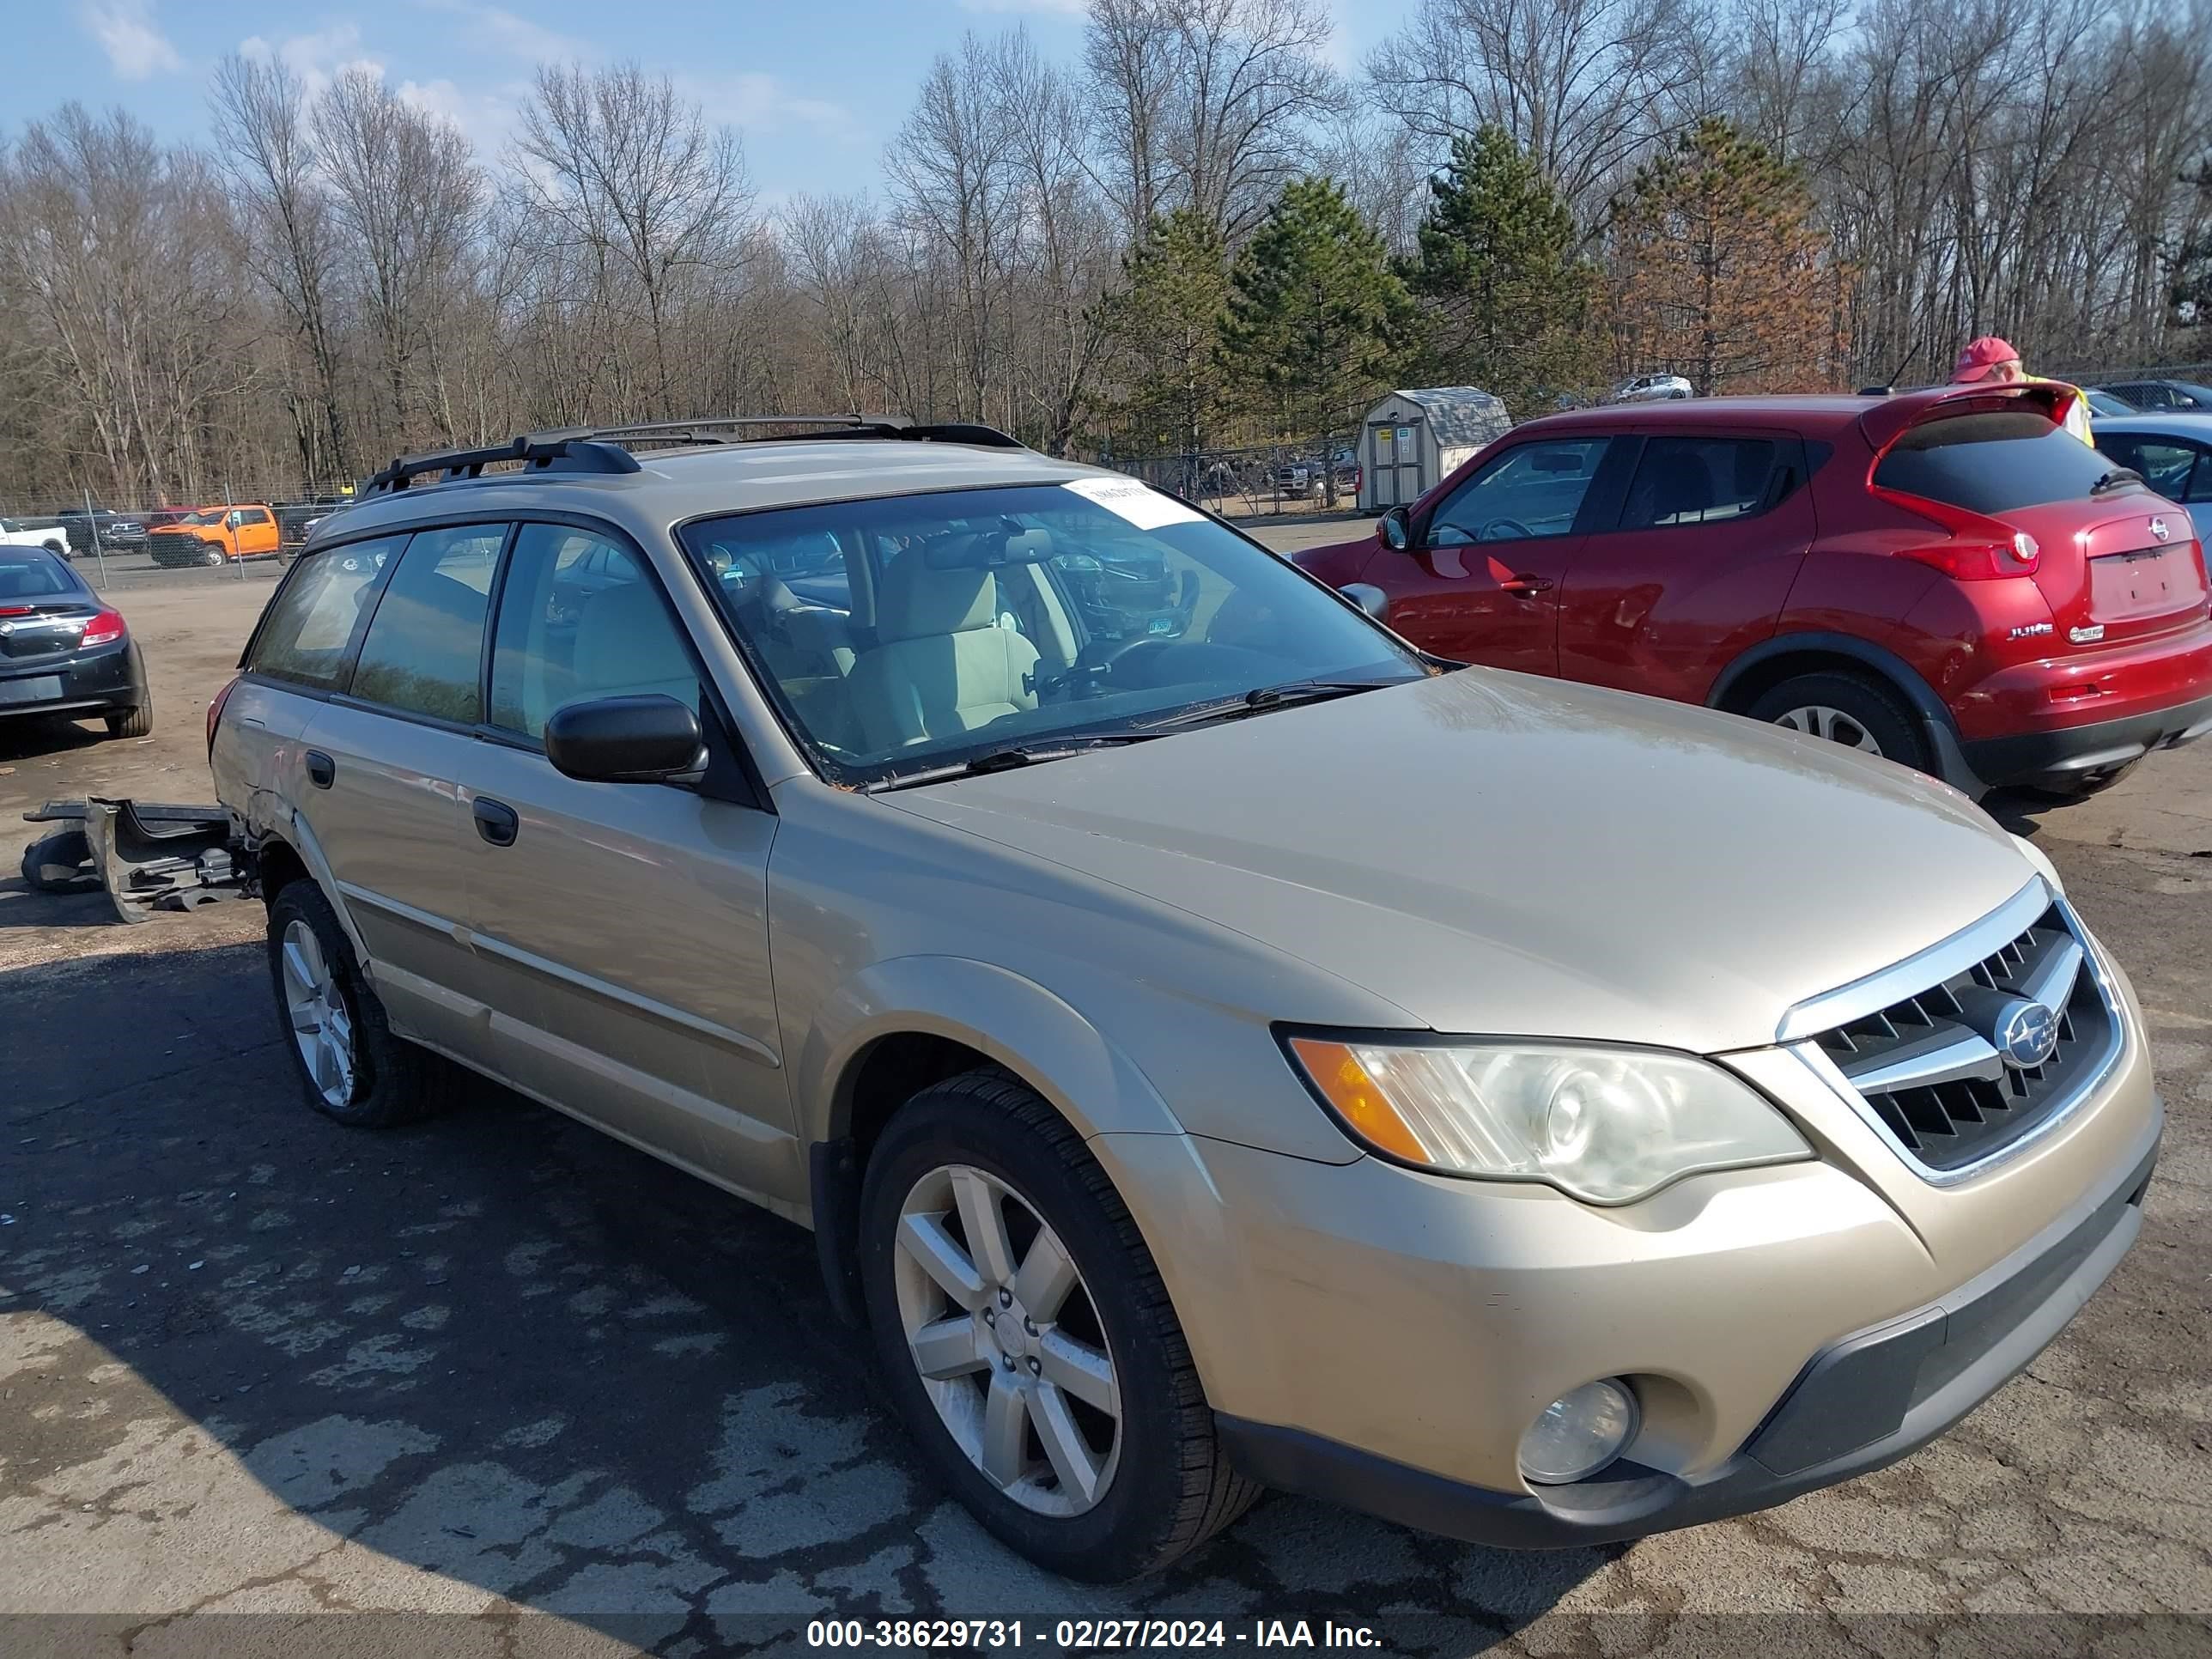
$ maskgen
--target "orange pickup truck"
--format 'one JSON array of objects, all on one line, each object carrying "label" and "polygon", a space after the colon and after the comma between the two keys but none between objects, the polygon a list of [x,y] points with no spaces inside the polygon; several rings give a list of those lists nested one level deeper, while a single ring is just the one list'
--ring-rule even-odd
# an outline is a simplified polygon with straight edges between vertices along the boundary
[{"label": "orange pickup truck", "polygon": [[149,532],[149,549],[155,563],[166,566],[199,565],[219,566],[229,562],[279,555],[281,533],[276,515],[267,504],[209,507]]}]

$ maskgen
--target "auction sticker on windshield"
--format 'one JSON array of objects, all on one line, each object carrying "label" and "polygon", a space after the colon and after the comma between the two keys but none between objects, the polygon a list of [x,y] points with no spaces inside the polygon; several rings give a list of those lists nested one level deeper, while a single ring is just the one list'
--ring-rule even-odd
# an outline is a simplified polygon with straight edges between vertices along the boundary
[{"label": "auction sticker on windshield", "polygon": [[1070,481],[1063,486],[1129,522],[1139,530],[1153,530],[1170,524],[1203,521],[1200,514],[1133,479],[1084,478]]}]

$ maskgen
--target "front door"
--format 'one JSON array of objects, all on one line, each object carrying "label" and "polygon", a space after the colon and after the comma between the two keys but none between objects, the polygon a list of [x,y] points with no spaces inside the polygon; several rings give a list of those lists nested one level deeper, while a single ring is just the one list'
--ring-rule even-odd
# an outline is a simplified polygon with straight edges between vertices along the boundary
[{"label": "front door", "polygon": [[777,819],[678,785],[582,782],[557,772],[543,751],[545,722],[564,703],[599,697],[665,693],[720,718],[702,696],[702,672],[647,560],[605,533],[532,523],[520,528],[501,586],[490,680],[489,730],[465,768],[460,799],[472,945],[493,981],[493,1035],[502,1067],[521,1085],[577,1115],[789,1212],[804,1201],[805,1176],[784,1079],[768,959],[767,867]]},{"label": "front door", "polygon": [[1369,565],[1364,579],[1380,581],[1390,594],[1390,626],[1423,648],[1455,659],[1548,676],[1557,672],[1557,589],[1582,542],[1581,514],[1608,446],[1607,438],[1571,436],[1527,442],[1498,452],[1413,525],[1413,545],[1404,554],[1382,553]]}]

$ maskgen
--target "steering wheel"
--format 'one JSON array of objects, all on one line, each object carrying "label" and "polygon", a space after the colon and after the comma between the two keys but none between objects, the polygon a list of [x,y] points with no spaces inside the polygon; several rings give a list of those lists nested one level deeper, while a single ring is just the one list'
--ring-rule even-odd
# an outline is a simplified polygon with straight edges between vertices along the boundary
[{"label": "steering wheel", "polygon": [[1094,649],[1096,643],[1087,646],[1065,673],[1039,683],[1040,697],[1055,701],[1064,693],[1073,693],[1075,688],[1096,684],[1112,677],[1122,663],[1144,648],[1157,652],[1176,641],[1169,637],[1141,635],[1106,643],[1103,649]]},{"label": "steering wheel", "polygon": [[1479,544],[1504,540],[1532,538],[1534,532],[1519,520],[1508,517],[1499,517],[1485,523],[1475,538]]}]

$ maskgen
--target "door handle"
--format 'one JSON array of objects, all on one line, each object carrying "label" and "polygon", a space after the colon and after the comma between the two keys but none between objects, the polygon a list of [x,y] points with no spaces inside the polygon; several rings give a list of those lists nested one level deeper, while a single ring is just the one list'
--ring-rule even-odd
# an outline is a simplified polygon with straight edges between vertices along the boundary
[{"label": "door handle", "polygon": [[1502,592],[1530,597],[1551,591],[1554,584],[1550,579],[1531,574],[1521,574],[1504,579],[1498,584]]},{"label": "door handle", "polygon": [[305,763],[310,781],[317,787],[327,789],[332,786],[335,775],[335,763],[331,757],[320,751],[310,750],[304,754]]},{"label": "door handle", "polygon": [[489,844],[502,847],[514,845],[519,829],[519,817],[514,810],[501,803],[487,798],[478,797],[473,800],[472,813],[478,834]]}]

